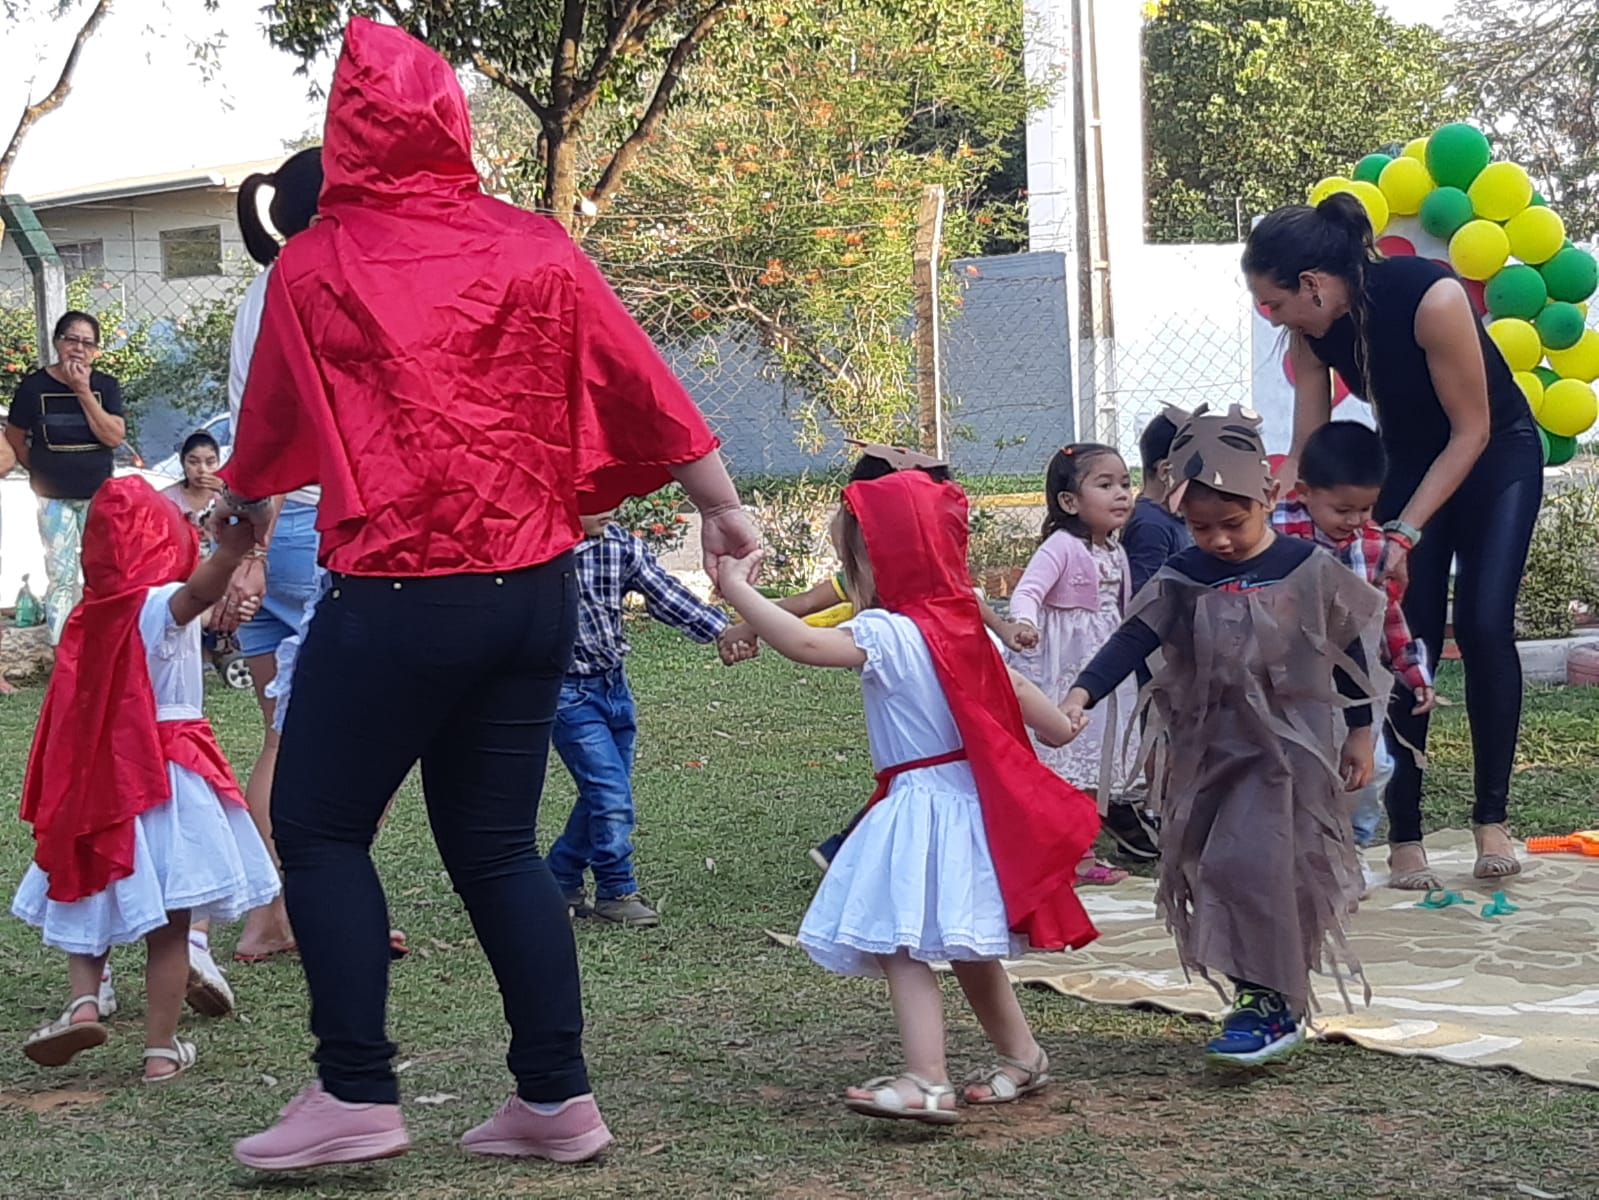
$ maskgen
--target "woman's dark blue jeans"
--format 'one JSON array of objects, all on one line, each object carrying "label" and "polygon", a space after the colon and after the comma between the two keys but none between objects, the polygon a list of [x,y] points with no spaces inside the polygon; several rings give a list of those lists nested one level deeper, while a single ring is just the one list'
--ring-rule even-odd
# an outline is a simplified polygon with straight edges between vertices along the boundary
[{"label": "woman's dark blue jeans", "polygon": [[555,1103],[589,1091],[581,1044],[583,1025],[576,954],[563,897],[536,846],[536,822],[554,714],[574,635],[577,605],[570,555],[505,574],[396,579],[334,576],[301,649],[273,787],[272,814],[288,909],[308,983],[319,1074],[327,1092],[350,1103],[396,1103],[399,1098],[385,1022],[389,963],[388,912],[370,849],[385,807],[412,767],[419,762],[429,818],[441,857],[497,978],[512,1035],[508,1063],[523,1100]]}]

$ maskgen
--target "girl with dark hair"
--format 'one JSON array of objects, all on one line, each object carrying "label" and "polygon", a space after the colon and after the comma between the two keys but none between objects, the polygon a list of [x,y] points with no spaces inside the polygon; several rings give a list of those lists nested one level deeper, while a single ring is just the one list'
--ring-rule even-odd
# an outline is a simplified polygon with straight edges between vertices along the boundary
[{"label": "girl with dark hair", "polygon": [[204,520],[213,509],[222,485],[216,474],[220,467],[220,448],[212,435],[202,430],[190,434],[182,444],[179,457],[183,478],[163,489],[161,495],[174,502],[189,521],[202,531],[202,554],[205,550]]},{"label": "girl with dark hair", "polygon": [[[1506,825],[1509,782],[1521,715],[1521,669],[1513,638],[1516,597],[1542,495],[1541,449],[1531,413],[1501,353],[1476,318],[1463,285],[1447,266],[1417,257],[1383,258],[1376,250],[1365,210],[1354,197],[1340,192],[1313,207],[1289,206],[1269,214],[1251,233],[1241,263],[1254,294],[1274,323],[1291,330],[1291,359],[1296,372],[1294,446],[1278,477],[1297,479],[1299,455],[1310,435],[1331,419],[1331,368],[1372,405],[1391,466],[1377,511],[1387,537],[1381,578],[1405,590],[1404,610],[1411,628],[1438,662],[1448,613],[1451,563],[1455,562],[1453,626],[1466,670],[1466,700],[1474,752],[1476,877],[1495,878],[1520,872]],[[1404,693],[1395,693],[1388,718],[1404,747],[1388,792],[1391,886],[1419,891],[1440,886],[1421,845],[1422,764],[1429,720]]]},{"label": "girl with dark hair", "polygon": [[[1058,705],[1079,673],[1119,628],[1132,595],[1130,567],[1116,537],[1132,513],[1133,496],[1128,468],[1114,448],[1085,442],[1064,447],[1053,454],[1046,471],[1046,513],[1039,545],[1011,596],[1011,618],[1023,626],[1022,650],[1011,653],[1011,664]],[[1053,747],[1034,738],[1041,759],[1062,778],[1084,790],[1097,791],[1102,783],[1104,738],[1124,736],[1137,698],[1129,682],[1114,693],[1115,721],[1106,717],[1109,704],[1095,711],[1089,729],[1068,746]],[[1091,851],[1078,866],[1078,884],[1109,885],[1125,879],[1128,873],[1095,860]],[[1121,796],[1131,781],[1129,755],[1116,753],[1108,790]]]},{"label": "girl with dark hair", "polygon": [[59,643],[68,615],[81,597],[80,548],[90,499],[113,472],[113,451],[126,437],[121,391],[117,379],[92,367],[100,352],[101,332],[99,321],[89,313],[70,310],[57,321],[52,338],[58,361],[25,376],[16,387],[6,421],[5,436],[17,460],[27,469],[39,504],[39,528],[46,555],[47,590],[43,601],[51,645]]}]

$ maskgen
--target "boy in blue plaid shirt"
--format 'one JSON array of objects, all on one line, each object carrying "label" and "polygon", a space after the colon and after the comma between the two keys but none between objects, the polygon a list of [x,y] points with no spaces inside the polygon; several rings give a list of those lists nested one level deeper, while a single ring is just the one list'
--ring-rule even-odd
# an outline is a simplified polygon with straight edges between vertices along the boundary
[{"label": "boy in blue plaid shirt", "polygon": [[[578,797],[565,829],[546,858],[575,918],[592,916],[623,925],[642,927],[658,925],[659,917],[642,899],[633,873],[631,835],[636,822],[631,781],[637,715],[623,665],[630,648],[623,633],[623,598],[630,590],[643,595],[649,615],[702,643],[713,642],[730,621],[722,611],[702,602],[661,567],[643,541],[612,523],[613,512],[583,517],[584,538],[573,551],[579,602],[578,627],[572,662],[563,682],[551,740],[578,787]],[[591,903],[584,886],[584,870],[593,872],[596,899]]]}]

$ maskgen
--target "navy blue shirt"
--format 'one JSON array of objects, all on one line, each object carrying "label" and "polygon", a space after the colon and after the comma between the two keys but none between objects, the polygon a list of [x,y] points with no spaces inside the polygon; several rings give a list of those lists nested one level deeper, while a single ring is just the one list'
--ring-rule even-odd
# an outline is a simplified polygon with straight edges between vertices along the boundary
[{"label": "navy blue shirt", "polygon": [[1135,595],[1169,559],[1193,544],[1185,522],[1162,505],[1140,495],[1136,500],[1133,511],[1121,534],[1121,545],[1128,558],[1132,591]]}]

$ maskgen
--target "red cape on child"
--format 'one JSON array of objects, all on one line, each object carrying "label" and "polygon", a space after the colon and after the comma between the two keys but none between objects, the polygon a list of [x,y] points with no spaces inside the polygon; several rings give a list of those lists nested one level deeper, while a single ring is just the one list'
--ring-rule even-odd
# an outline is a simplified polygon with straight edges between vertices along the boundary
[{"label": "red cape on child", "polygon": [[956,484],[936,482],[920,471],[909,471],[846,486],[843,498],[862,526],[878,596],[885,608],[913,619],[926,643],[976,780],[987,836],[1011,930],[1042,951],[1083,946],[1098,936],[1073,887],[1078,863],[1098,832],[1099,818],[1095,801],[1042,764],[1029,740],[1007,669],[985,630],[967,568],[968,508],[965,494]]},{"label": "red cape on child", "polygon": [[136,476],[108,480],[94,495],[81,542],[85,593],[64,627],[28,761],[20,815],[33,826],[36,864],[49,876],[48,898],[69,903],[96,893],[134,870],[134,817],[170,799],[169,776],[138,619],[150,588],[188,578],[198,563],[197,533],[173,504]]}]

